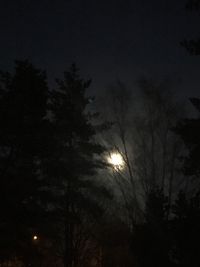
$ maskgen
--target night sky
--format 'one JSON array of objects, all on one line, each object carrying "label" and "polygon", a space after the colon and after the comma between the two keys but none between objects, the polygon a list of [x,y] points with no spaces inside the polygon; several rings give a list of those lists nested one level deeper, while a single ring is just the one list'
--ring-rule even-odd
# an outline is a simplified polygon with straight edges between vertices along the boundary
[{"label": "night sky", "polygon": [[62,73],[72,62],[76,62],[84,76],[93,78],[93,87],[97,93],[117,79],[121,79],[134,89],[134,82],[142,74],[156,79],[169,78],[173,80],[180,95],[186,96],[200,96],[200,57],[191,56],[179,44],[185,38],[200,37],[199,28],[200,17],[196,11],[192,13],[186,10],[184,0],[87,0],[6,0],[0,0],[0,39],[0,69],[11,69],[14,59],[30,59],[36,66],[47,70],[49,77],[62,77]]}]

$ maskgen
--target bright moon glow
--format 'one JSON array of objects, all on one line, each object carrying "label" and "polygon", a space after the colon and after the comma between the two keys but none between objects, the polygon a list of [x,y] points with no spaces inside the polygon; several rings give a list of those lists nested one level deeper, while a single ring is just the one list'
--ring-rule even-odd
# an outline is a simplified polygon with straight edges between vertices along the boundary
[{"label": "bright moon glow", "polygon": [[122,169],[124,165],[124,161],[120,153],[118,153],[114,152],[116,153],[111,153],[111,154],[108,159],[109,163],[112,164],[115,169]]},{"label": "bright moon glow", "polygon": [[38,238],[37,234],[36,236],[35,234],[33,237],[33,240],[37,240]]}]

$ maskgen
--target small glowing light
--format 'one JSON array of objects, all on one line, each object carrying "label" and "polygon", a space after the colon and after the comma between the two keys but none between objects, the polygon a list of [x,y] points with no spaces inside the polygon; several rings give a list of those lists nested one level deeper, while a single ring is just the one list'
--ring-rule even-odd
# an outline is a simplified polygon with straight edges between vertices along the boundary
[{"label": "small glowing light", "polygon": [[121,170],[124,166],[124,162],[123,158],[120,153],[114,152],[113,154],[112,152],[108,159],[109,163],[113,165],[113,167],[117,170]]},{"label": "small glowing light", "polygon": [[34,235],[33,238],[33,240],[38,240],[38,236],[36,235]]}]

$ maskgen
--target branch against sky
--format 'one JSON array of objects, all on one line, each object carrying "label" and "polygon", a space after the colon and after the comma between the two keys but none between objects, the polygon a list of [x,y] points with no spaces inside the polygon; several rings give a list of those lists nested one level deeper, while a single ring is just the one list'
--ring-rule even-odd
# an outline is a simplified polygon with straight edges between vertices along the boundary
[{"label": "branch against sky", "polygon": [[113,127],[104,136],[104,141],[107,145],[109,149],[121,154],[125,167],[118,170],[114,178],[121,192],[125,207],[129,210],[127,214],[133,222],[142,216],[144,208],[145,199],[151,191],[158,187],[167,197],[170,205],[178,186],[181,178],[179,172],[181,166],[179,161],[179,157],[183,148],[180,138],[175,135],[172,131],[178,120],[184,113],[184,107],[177,102],[170,90],[170,85],[167,81],[157,82],[143,78],[139,82],[139,92],[135,96],[122,82],[118,82],[110,87],[106,92],[104,98],[104,110],[106,117],[110,119],[113,123]]}]

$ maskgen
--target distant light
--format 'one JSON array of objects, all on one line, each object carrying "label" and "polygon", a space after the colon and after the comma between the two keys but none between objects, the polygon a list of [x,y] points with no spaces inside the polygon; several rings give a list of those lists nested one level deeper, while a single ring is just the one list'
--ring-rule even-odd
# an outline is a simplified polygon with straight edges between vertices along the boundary
[{"label": "distant light", "polygon": [[38,236],[36,235],[34,235],[33,238],[33,240],[38,240]]},{"label": "distant light", "polygon": [[123,158],[120,153],[116,152],[113,152],[113,154],[112,152],[108,158],[108,162],[112,165],[113,165],[114,169],[119,170],[123,169],[124,165],[124,161]]}]

